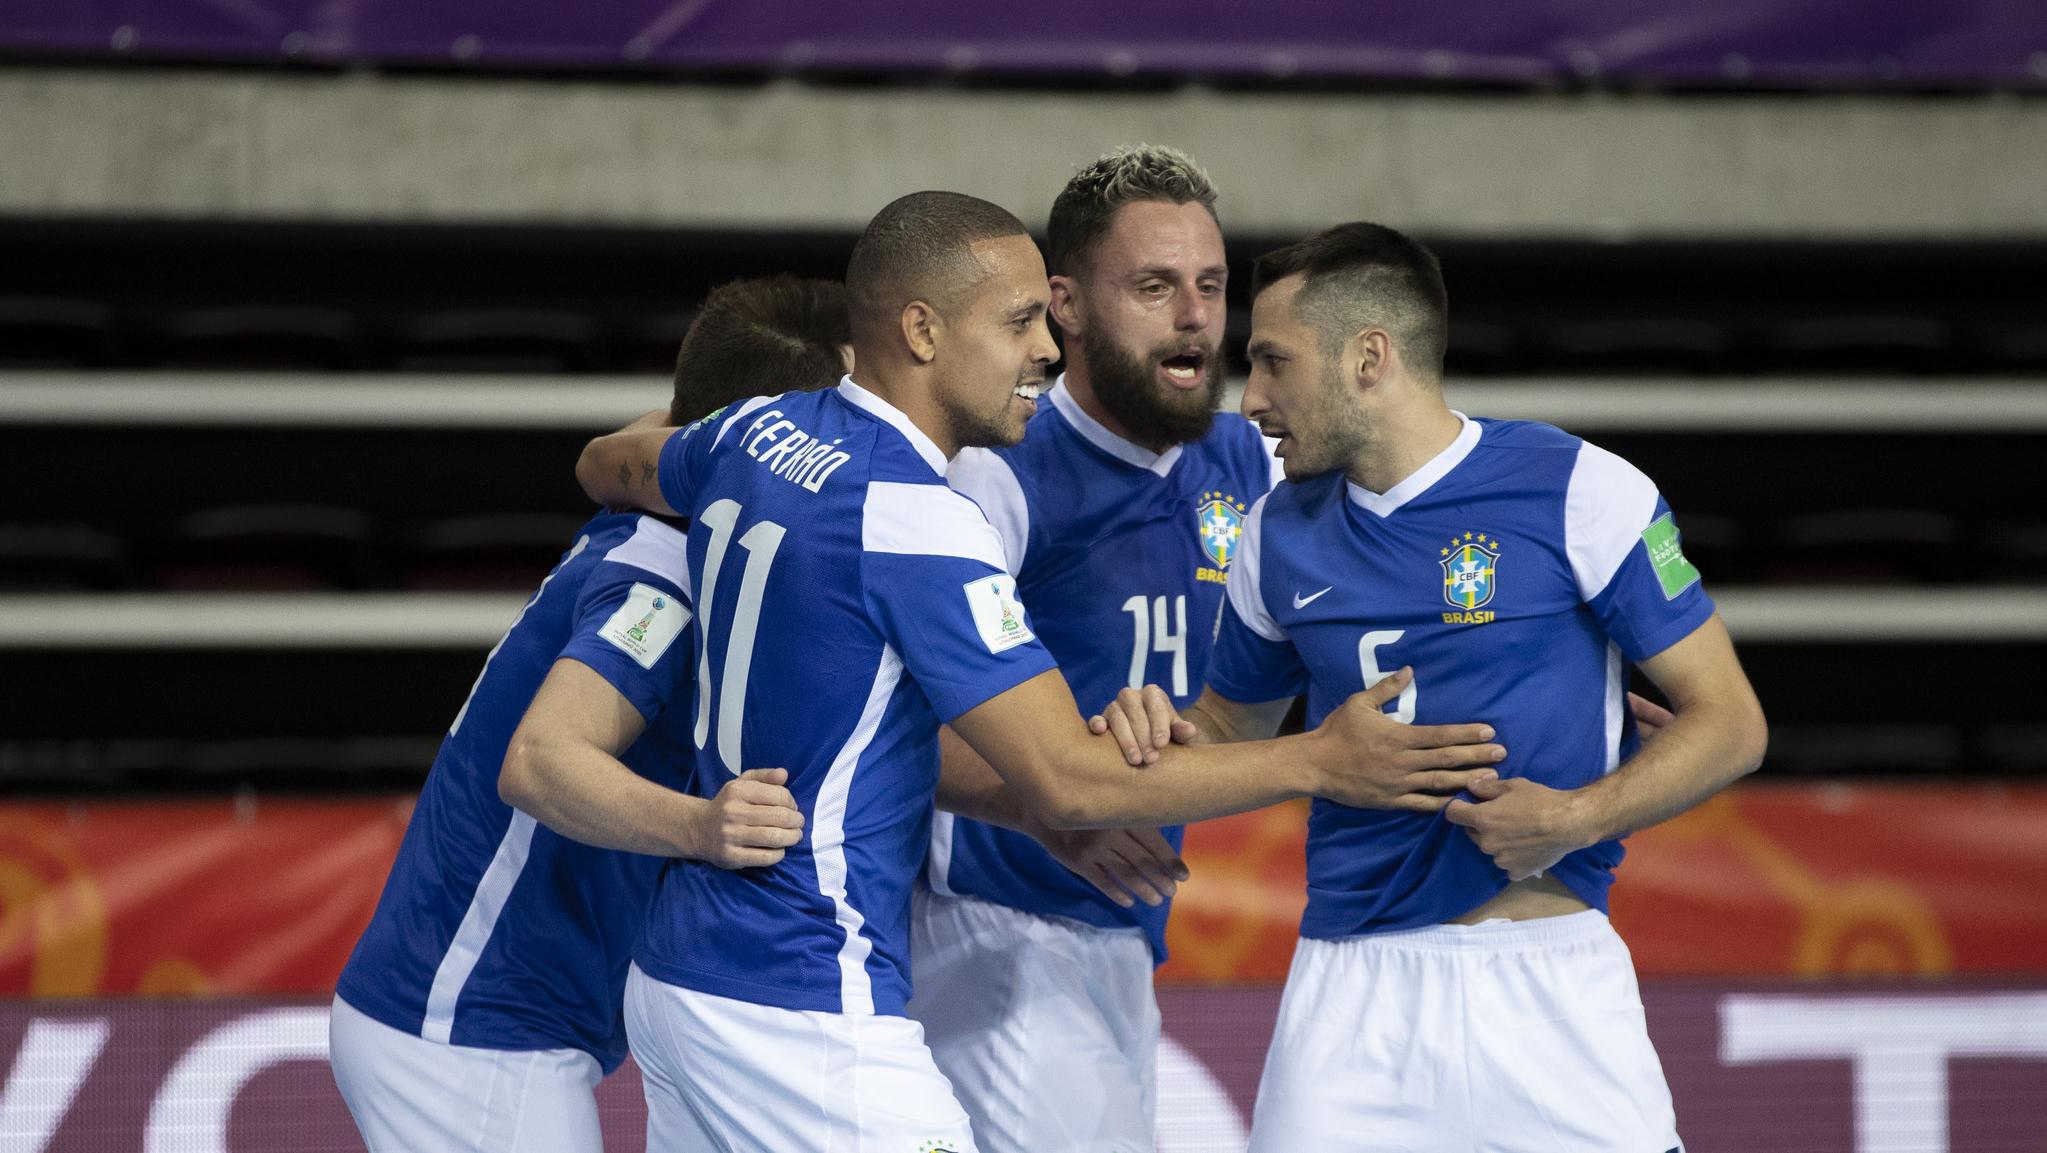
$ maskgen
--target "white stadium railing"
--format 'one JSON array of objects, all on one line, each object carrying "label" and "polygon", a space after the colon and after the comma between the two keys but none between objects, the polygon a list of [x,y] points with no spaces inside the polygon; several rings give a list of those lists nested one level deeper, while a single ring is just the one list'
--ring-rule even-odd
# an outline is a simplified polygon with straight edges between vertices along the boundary
[{"label": "white stadium railing", "polygon": [[[31,594],[0,597],[0,649],[282,648],[488,648],[514,620],[527,597],[517,593],[234,593]],[[2047,639],[2047,589],[1998,586],[1932,589],[1818,587],[1791,589],[1721,586],[1712,593],[1736,639],[1750,643],[1962,642],[2020,643]]]},{"label": "white stadium railing", "polygon": [[[203,425],[286,427],[439,427],[597,430],[616,426],[666,402],[670,384],[659,376],[345,375],[47,371],[0,373],[0,424]],[[2010,432],[2047,428],[2047,380],[2016,378],[1870,378],[1864,379],[1643,377],[1579,379],[1531,377],[1452,379],[1449,400],[1463,411],[1497,417],[1545,420],[1574,431],[1829,432]],[[1226,406],[1236,408],[1242,384],[1232,382]]]}]

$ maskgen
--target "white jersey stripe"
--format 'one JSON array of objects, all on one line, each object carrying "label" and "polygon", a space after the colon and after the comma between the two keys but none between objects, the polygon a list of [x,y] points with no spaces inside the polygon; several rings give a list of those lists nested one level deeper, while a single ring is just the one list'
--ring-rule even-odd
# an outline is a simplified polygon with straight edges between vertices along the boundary
[{"label": "white jersey stripe", "polygon": [[1625,701],[1622,654],[1617,644],[1609,642],[1606,655],[1604,713],[1605,771],[1611,774],[1618,766],[1625,711]]},{"label": "white jersey stripe", "polygon": [[1269,641],[1280,642],[1288,638],[1268,609],[1262,595],[1262,527],[1269,494],[1257,500],[1244,520],[1231,566],[1231,578],[1225,589],[1226,599],[1243,624],[1257,635]]},{"label": "white jersey stripe", "polygon": [[515,809],[509,827],[479,882],[471,902],[435,974],[427,999],[421,1037],[432,1042],[449,1043],[458,998],[475,968],[527,860],[535,825],[534,817]]},{"label": "white jersey stripe", "polygon": [[863,550],[869,552],[952,557],[981,561],[1000,571],[1009,571],[1000,537],[976,503],[942,484],[919,484],[874,481],[869,483],[863,510]]},{"label": "white jersey stripe", "polygon": [[837,955],[841,974],[842,1013],[871,1015],[875,1011],[871,982],[865,967],[873,945],[860,933],[865,917],[849,903],[847,889],[848,867],[844,849],[846,813],[855,771],[878,730],[887,706],[902,678],[904,667],[894,648],[884,645],[876,675],[857,726],[830,766],[814,806],[811,839],[812,853],[821,893],[833,901],[835,921],[847,935]]},{"label": "white jersey stripe", "polygon": [[1030,509],[1018,478],[1009,463],[993,452],[985,449],[966,449],[955,457],[946,478],[948,485],[976,502],[1000,537],[1010,576],[1018,575],[1024,562],[1030,530]]},{"label": "white jersey stripe", "polygon": [[1654,516],[1659,494],[1653,482],[1630,462],[1591,443],[1582,442],[1568,485],[1565,506],[1565,537],[1566,549],[1582,598],[1589,603],[1601,594],[1635,547]]},{"label": "white jersey stripe", "polygon": [[687,595],[692,595],[686,555],[687,541],[685,534],[650,516],[640,516],[634,535],[605,553],[604,561],[629,565],[672,581]]},{"label": "white jersey stripe", "polygon": [[934,811],[929,850],[927,860],[927,881],[934,892],[947,896],[955,895],[949,883],[950,866],[953,850],[954,815],[944,811]]},{"label": "white jersey stripe", "polygon": [[751,398],[738,406],[721,423],[713,440],[714,449],[722,440],[723,436],[743,418],[767,404],[774,398],[765,396]]}]

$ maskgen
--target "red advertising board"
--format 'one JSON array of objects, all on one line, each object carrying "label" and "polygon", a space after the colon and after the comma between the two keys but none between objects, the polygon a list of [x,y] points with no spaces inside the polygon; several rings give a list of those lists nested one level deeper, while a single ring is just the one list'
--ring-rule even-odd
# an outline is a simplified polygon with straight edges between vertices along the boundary
[{"label": "red advertising board", "polygon": [[[2047,789],[1998,786],[1770,785],[1740,785],[1689,814],[1633,837],[1613,895],[1613,916],[1645,976],[1790,976],[2047,973]],[[380,801],[228,801],[0,805],[0,994],[47,996],[326,993],[373,909],[410,811],[409,798]],[[1166,983],[1277,981],[1285,975],[1304,898],[1304,806],[1285,806],[1190,828],[1186,852],[1192,870],[1172,922]]]},{"label": "red advertising board", "polygon": [[[2047,984],[1912,981],[1711,984],[1667,981],[1644,985],[1650,1027],[1671,1084],[1688,1153],[2037,1153],[2047,1130]],[[0,1147],[12,1153],[359,1153],[362,1149],[325,1065],[326,1004],[318,1000],[128,999],[0,1002]],[[1251,1105],[1278,1001],[1276,988],[1169,987],[1160,996],[1166,1034],[1160,1058],[1159,1153],[1242,1153]],[[607,1151],[633,1153],[644,1148],[644,1110],[631,1064],[599,1088]]]},{"label": "red advertising board", "polygon": [[[1999,785],[1779,784],[1752,782],[1732,788],[1690,812],[1632,837],[1612,895],[1612,916],[1643,975],[1793,976],[2047,972],[2047,787]],[[1165,981],[1283,980],[1305,894],[1305,804],[1279,807],[1189,828],[1186,852],[1194,877],[1182,888],[1168,932],[1172,958],[1160,975]]]}]

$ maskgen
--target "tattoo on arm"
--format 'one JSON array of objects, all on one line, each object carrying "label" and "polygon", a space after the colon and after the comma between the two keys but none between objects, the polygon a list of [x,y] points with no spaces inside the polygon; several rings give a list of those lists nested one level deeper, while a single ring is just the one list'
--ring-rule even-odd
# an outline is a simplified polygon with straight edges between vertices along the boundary
[{"label": "tattoo on arm", "polygon": [[618,474],[619,480],[622,486],[630,486],[632,478],[632,474],[629,467],[625,462],[621,462],[618,468]]},{"label": "tattoo on arm", "polygon": [[657,466],[653,461],[643,459],[640,463],[640,473],[642,484],[654,484],[657,472]]}]

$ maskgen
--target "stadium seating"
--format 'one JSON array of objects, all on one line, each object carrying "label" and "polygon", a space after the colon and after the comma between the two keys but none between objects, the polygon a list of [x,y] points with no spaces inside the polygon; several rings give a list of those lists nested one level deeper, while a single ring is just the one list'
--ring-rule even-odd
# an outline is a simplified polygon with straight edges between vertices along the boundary
[{"label": "stadium seating", "polygon": [[[32,259],[0,264],[0,387],[42,369],[223,370],[276,398],[297,378],[377,389],[442,373],[486,414],[524,380],[565,392],[638,380],[617,421],[664,402],[676,344],[701,293],[730,276],[781,271],[833,275],[851,237],[362,226],[0,222],[0,241]],[[91,426],[0,420],[0,596],[55,592],[435,593],[502,598],[507,621],[588,513],[570,471],[591,422],[422,418],[298,421],[281,421],[108,421]],[[1716,387],[1909,375],[1931,389],[2042,369],[2047,356],[2040,301],[1985,304],[1987,284],[2047,255],[2028,246],[1465,242],[1441,244],[1453,291],[1450,379],[1506,389]],[[491,639],[466,649],[375,635],[349,651],[206,645],[206,678],[190,677],[191,648],[10,649],[9,665],[39,669],[15,702],[21,722],[0,740],[0,783],[67,788],[383,787],[415,781]],[[1606,424],[1588,436],[1649,470],[1679,513],[1688,552],[1716,591],[2007,588],[2041,583],[2047,528],[2011,495],[2010,473],[2047,449],[2047,429],[2024,424],[1931,434],[1903,427],[1841,431],[1816,420],[1768,427]],[[1749,640],[1742,654],[1774,721],[1769,772],[2047,772],[2047,735],[2024,691],[2047,646],[2026,634],[1993,644],[1883,639],[1883,621],[1845,622],[1868,636]],[[1229,354],[1241,373],[1250,259],[1280,238],[1234,238]],[[116,720],[77,699],[88,683],[91,698],[133,701]],[[1906,677],[1918,695],[1870,721],[1870,702],[1895,700]],[[90,374],[52,378],[73,391],[94,387]],[[77,465],[88,438],[97,467]]]}]

